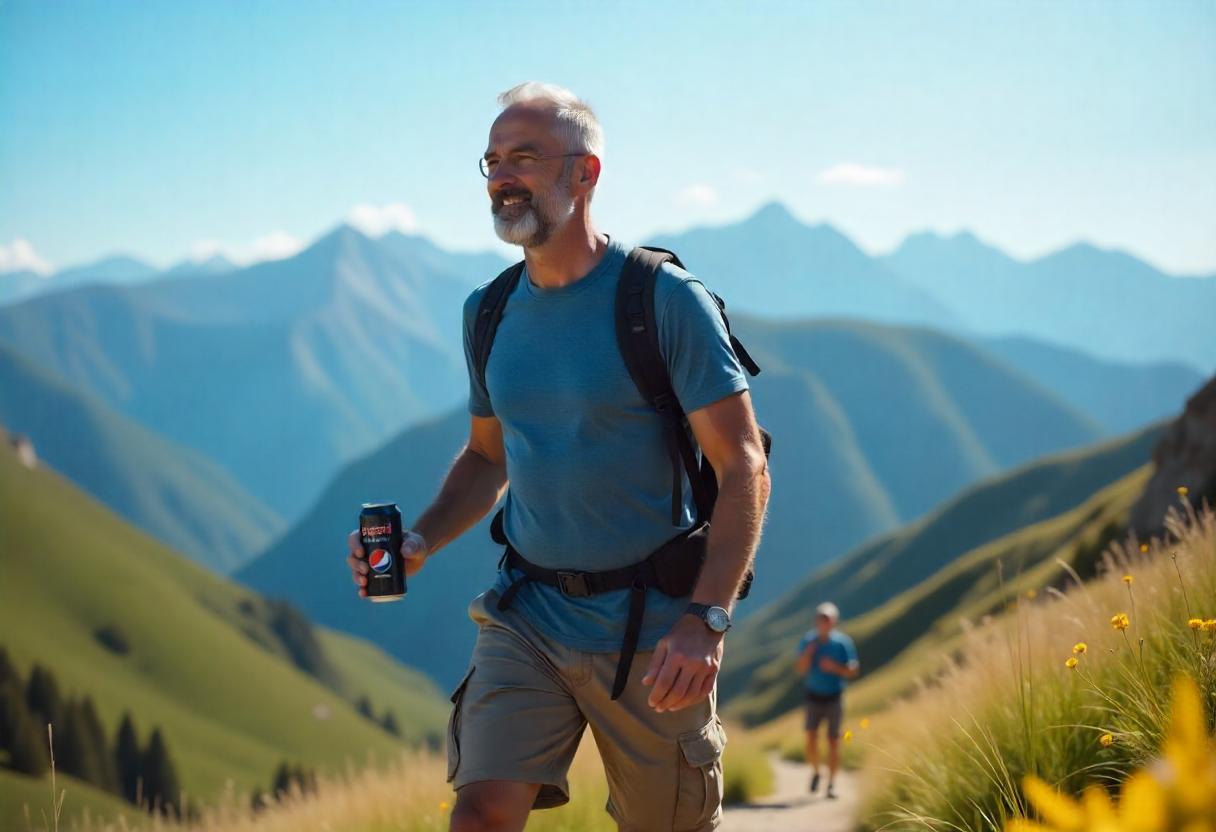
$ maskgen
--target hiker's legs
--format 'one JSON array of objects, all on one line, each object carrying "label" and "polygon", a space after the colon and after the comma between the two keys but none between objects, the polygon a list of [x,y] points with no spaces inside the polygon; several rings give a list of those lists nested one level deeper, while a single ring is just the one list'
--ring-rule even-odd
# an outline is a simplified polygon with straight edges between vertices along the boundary
[{"label": "hiker's legs", "polygon": [[463,786],[458,792],[450,823],[450,832],[519,832],[524,829],[530,811],[541,787],[540,783],[523,783],[507,781],[478,781]]},{"label": "hiker's legs", "polygon": [[827,731],[829,748],[828,755],[829,777],[829,789],[834,782],[839,765],[839,747],[843,718],[843,701],[839,699],[829,705],[827,711]]},{"label": "hiker's legs", "polygon": [[829,784],[834,783],[839,764],[839,747],[840,741],[838,737],[829,737],[828,742],[829,749],[828,754]]},{"label": "hiker's legs", "polygon": [[[470,617],[478,624],[478,634],[466,676],[450,697],[453,704],[447,735],[448,780],[458,792],[457,807],[460,822],[473,829],[521,828],[529,808],[543,809],[562,805],[569,801],[567,772],[587,723],[569,690],[583,675],[582,658],[527,625],[515,612],[496,610],[496,595],[489,593],[474,599],[469,608]],[[454,816],[452,829],[463,829]],[[533,798],[520,809],[526,796]]]},{"label": "hiker's legs", "polygon": [[591,674],[588,683],[572,690],[591,727],[605,770],[610,792],[606,808],[622,832],[651,832],[659,828],[676,832],[709,832],[720,824],[723,787],[721,756],[727,738],[716,715],[716,691],[703,701],[677,711],[657,712],[646,703],[652,688],[640,684],[654,651],[636,654],[625,690],[617,701],[609,699],[619,653],[589,654]]},{"label": "hiker's legs", "polygon": [[814,771],[818,771],[819,765],[818,742],[818,733],[817,729],[813,729],[806,731],[805,754],[807,763]]}]

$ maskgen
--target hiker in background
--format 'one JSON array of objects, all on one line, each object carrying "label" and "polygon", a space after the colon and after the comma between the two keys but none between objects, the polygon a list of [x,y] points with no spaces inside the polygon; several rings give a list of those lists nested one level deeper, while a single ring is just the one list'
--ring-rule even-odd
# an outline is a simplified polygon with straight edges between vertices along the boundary
[{"label": "hiker in background", "polygon": [[860,665],[854,644],[850,637],[836,629],[840,611],[832,602],[823,602],[816,608],[815,628],[804,635],[799,645],[796,669],[804,678],[806,705],[806,759],[813,772],[809,788],[812,793],[817,792],[821,779],[818,748],[818,731],[820,723],[826,721],[827,727],[829,772],[826,797],[835,800],[834,780],[839,766],[839,743],[843,713],[843,692],[848,680],[856,678],[860,672]]},{"label": "hiker in background", "polygon": [[[497,234],[522,248],[523,260],[473,292],[465,302],[465,351],[470,384],[470,435],[434,500],[411,527],[407,575],[488,514],[505,493],[505,505],[491,524],[492,538],[505,548],[495,584],[469,605],[478,633],[468,671],[455,691],[447,738],[448,778],[458,792],[450,823],[454,832],[523,830],[531,810],[560,806],[569,800],[568,768],[588,725],[606,769],[609,812],[621,829],[707,832],[720,825],[724,731],[716,713],[716,682],[730,619],[757,546],[770,488],[765,435],[755,421],[745,373],[759,370],[732,336],[714,295],[691,274],[594,227],[589,208],[602,168],[603,130],[591,109],[566,89],[528,82],[503,93],[480,165]],[[349,561],[363,594],[368,567],[352,532]],[[713,483],[696,467],[698,447],[717,475]],[[641,377],[660,396],[643,395]]]}]

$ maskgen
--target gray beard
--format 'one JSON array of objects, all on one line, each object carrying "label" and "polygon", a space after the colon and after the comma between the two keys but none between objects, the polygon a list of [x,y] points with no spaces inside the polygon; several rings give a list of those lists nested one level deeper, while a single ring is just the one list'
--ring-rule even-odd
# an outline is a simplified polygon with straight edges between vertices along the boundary
[{"label": "gray beard", "polygon": [[503,241],[526,248],[535,248],[542,245],[573,216],[575,208],[574,200],[570,196],[568,189],[559,186],[550,190],[543,196],[533,195],[526,211],[517,219],[509,220],[494,212],[491,205],[496,235]]}]

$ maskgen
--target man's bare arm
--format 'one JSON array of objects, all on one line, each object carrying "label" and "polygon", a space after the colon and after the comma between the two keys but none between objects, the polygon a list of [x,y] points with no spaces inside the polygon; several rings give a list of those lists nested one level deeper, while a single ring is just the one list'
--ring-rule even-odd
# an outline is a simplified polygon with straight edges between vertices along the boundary
[{"label": "man's bare arm", "polygon": [[[688,414],[689,423],[700,448],[715,470],[719,488],[707,545],[707,555],[692,596],[693,602],[733,609],[736,594],[757,547],[770,490],[768,467],[748,391],[743,391]],[[684,615],[658,644],[642,684],[654,685],[648,701],[658,711],[684,708],[707,696],[716,679],[722,655],[722,634],[711,633],[702,621]]]},{"label": "man's bare arm", "polygon": [[[435,499],[409,529],[420,534],[426,544],[426,551],[422,551],[415,538],[409,534],[403,542],[401,551],[405,574],[412,576],[420,570],[426,559],[480,521],[493,507],[505,492],[507,480],[501,425],[496,418],[472,416],[470,438],[450,468]],[[348,561],[354,582],[359,588],[359,596],[365,596],[368,568],[357,530],[348,535]]]},{"label": "man's bare arm", "polygon": [[795,664],[796,670],[799,675],[805,675],[810,671],[813,658],[817,650],[817,642],[812,640],[798,657]]},{"label": "man's bare arm", "polygon": [[497,418],[472,416],[469,441],[457,457],[447,474],[437,496],[410,527],[424,537],[431,555],[450,543],[482,519],[504,494],[508,484],[501,424]]},{"label": "man's bare arm", "polygon": [[855,679],[860,673],[860,664],[852,661],[847,664],[843,664],[824,656],[820,661],[820,669],[828,673],[834,674],[846,679]]}]

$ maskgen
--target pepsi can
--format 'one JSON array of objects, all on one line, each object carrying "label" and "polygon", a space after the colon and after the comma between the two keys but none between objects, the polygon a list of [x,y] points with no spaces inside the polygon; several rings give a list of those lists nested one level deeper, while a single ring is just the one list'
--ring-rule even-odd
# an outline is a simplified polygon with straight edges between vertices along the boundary
[{"label": "pepsi can", "polygon": [[364,503],[360,515],[359,524],[362,547],[369,567],[366,589],[367,597],[376,602],[401,600],[406,594],[406,582],[401,553],[403,534],[401,515],[395,503]]}]

